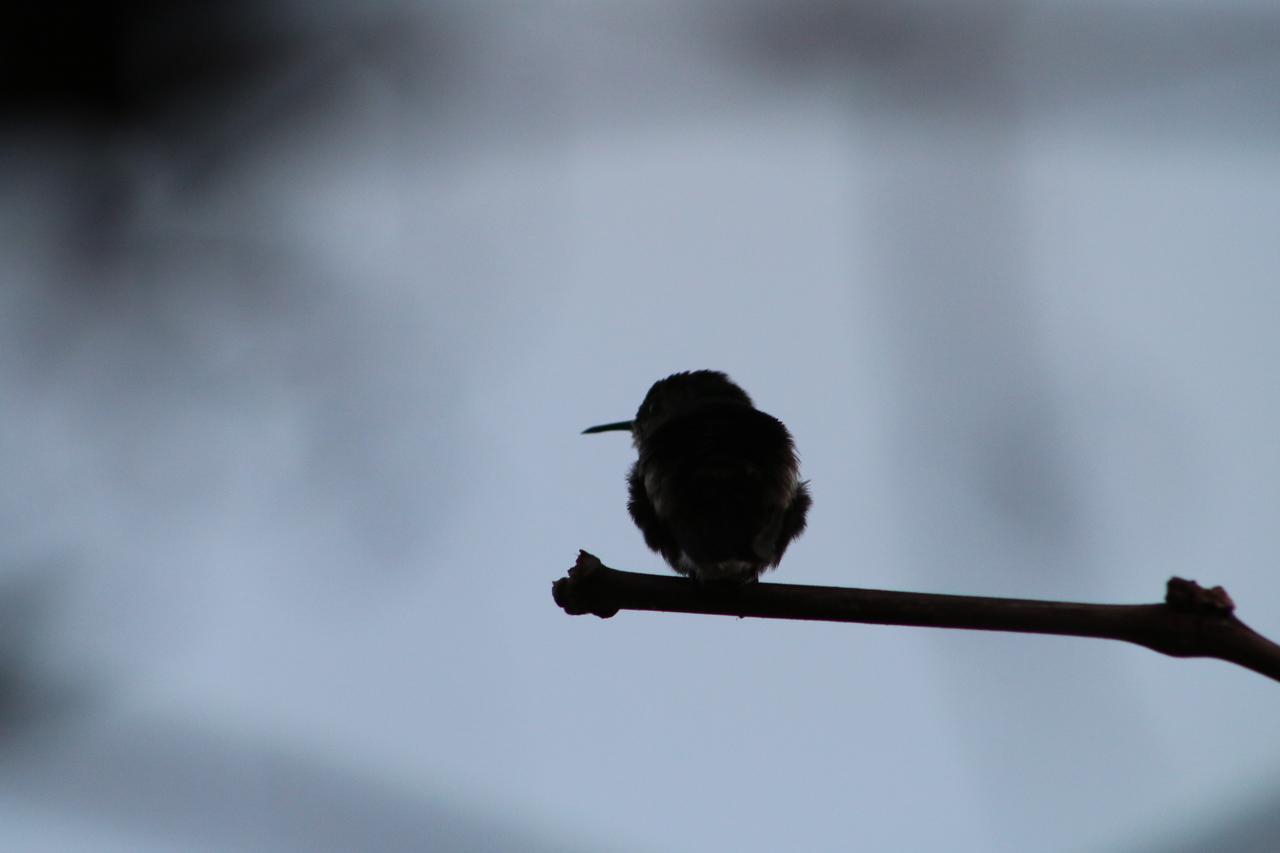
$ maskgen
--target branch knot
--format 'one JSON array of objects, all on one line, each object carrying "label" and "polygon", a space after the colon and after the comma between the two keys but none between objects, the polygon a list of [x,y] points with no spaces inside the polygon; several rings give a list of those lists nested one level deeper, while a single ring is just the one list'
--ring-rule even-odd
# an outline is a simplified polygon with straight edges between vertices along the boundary
[{"label": "branch knot", "polygon": [[1235,608],[1235,604],[1221,585],[1206,589],[1193,580],[1172,577],[1167,583],[1165,603],[1172,609],[1187,613],[1231,615]]}]

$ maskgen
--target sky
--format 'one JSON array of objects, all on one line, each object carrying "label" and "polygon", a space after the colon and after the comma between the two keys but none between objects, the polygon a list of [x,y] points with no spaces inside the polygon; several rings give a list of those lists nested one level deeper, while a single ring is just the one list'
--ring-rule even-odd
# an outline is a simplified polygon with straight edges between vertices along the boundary
[{"label": "sky", "polygon": [[1159,601],[1170,575],[1226,587],[1252,628],[1280,637],[1277,339],[1280,16],[1266,4],[860,3],[695,3],[367,4],[116,4],[68,29],[33,11],[10,63],[0,165],[0,461],[0,848],[34,851],[703,850],[1265,851],[1280,843],[1280,746],[1274,684],[1224,661],[1169,659],[1131,645],[1079,639],[625,612],[609,620],[564,615],[549,593],[583,547],[618,569],[667,573],[626,515],[625,474],[635,455],[624,434],[579,435],[584,426],[631,417],[652,382],[680,369],[723,369],[793,432],[814,500],[808,529],[768,581],[1112,603]]}]

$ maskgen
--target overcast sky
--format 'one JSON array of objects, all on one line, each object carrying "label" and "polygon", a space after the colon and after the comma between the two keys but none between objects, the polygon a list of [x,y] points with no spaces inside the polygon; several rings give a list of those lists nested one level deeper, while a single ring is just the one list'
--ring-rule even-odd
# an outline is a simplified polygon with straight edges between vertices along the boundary
[{"label": "overcast sky", "polygon": [[[583,547],[617,568],[666,573],[626,515],[625,474],[635,454],[624,434],[579,436],[586,425],[631,417],[651,382],[679,369],[724,369],[794,433],[815,501],[808,530],[767,580],[1099,602],[1155,602],[1171,574],[1226,586],[1253,628],[1280,637],[1278,321],[1280,317],[1280,14],[1269,4],[870,3],[702,2],[603,4],[179,4],[163,13],[136,2],[71,30],[54,49],[15,53],[0,169],[0,461],[0,848],[25,851],[612,850],[1264,851],[1280,847],[1280,695],[1271,681],[1224,662],[1172,660],[1132,646],[1076,639],[639,613],[567,618],[549,594]],[[26,43],[53,26],[33,14]]]}]

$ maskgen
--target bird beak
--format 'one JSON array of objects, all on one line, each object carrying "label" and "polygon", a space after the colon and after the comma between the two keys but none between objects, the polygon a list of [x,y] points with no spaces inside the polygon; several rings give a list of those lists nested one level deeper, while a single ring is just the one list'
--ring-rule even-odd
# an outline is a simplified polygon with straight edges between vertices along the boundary
[{"label": "bird beak", "polygon": [[605,424],[590,427],[584,430],[582,434],[592,434],[610,431],[632,430],[634,421],[624,421]]}]

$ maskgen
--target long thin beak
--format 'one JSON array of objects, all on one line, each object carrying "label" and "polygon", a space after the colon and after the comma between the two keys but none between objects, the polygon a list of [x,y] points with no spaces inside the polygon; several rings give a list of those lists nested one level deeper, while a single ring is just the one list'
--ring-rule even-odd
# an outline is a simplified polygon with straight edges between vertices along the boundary
[{"label": "long thin beak", "polygon": [[585,429],[582,434],[591,434],[612,431],[631,430],[633,426],[633,421],[629,420],[593,426]]}]

